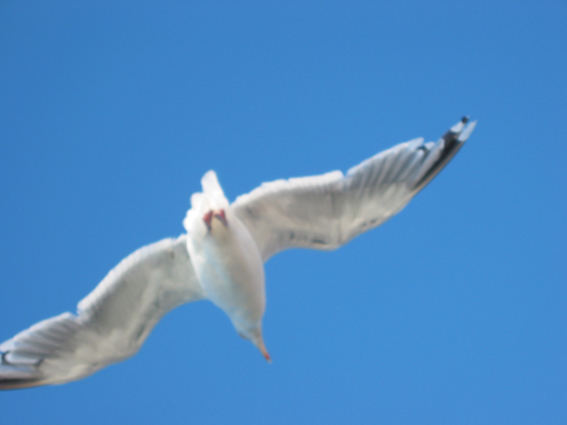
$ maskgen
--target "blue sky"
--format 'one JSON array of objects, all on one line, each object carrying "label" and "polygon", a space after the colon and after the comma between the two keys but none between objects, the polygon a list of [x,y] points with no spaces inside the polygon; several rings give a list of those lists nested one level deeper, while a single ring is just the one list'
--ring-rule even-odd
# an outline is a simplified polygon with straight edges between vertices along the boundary
[{"label": "blue sky", "polygon": [[1,393],[2,423],[35,424],[165,423],[228,424],[567,424],[567,303],[565,262],[566,212],[564,159],[567,153],[567,60],[565,56],[567,5],[564,1],[390,2],[366,1],[209,1],[18,2],[6,0],[0,6],[0,254],[3,277],[0,287],[0,336],[2,340],[41,319],[69,310],[122,258],[140,246],[182,232],[181,220],[204,171],[214,168],[230,200],[266,180],[345,169],[394,144],[419,136],[434,140],[465,113],[480,121],[472,139],[452,162],[400,215],[335,252],[288,251],[273,258],[266,266],[268,305],[264,323],[265,340],[274,361],[268,366],[252,345],[239,338],[222,312],[205,302],[183,306],[164,318],[136,357],[73,384]]}]

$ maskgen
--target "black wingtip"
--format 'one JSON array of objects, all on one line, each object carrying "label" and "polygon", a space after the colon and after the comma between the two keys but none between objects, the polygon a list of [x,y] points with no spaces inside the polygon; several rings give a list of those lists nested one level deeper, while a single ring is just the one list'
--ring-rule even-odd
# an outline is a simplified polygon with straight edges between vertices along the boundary
[{"label": "black wingtip", "polygon": [[29,368],[18,366],[11,364],[7,357],[10,351],[0,352],[0,391],[5,390],[21,389],[45,385],[45,381],[39,375]]},{"label": "black wingtip", "polygon": [[34,379],[7,379],[3,380],[0,380],[0,391],[9,390],[14,390],[31,388],[39,386],[46,385],[42,381]]},{"label": "black wingtip", "polygon": [[[474,128],[475,124],[474,122],[468,125],[470,120],[469,116],[463,116],[460,121],[448,130],[442,137],[444,143],[442,152],[438,159],[415,185],[415,190],[418,191],[424,187],[433,179],[456,154],[464,144],[470,133]],[[462,134],[465,138],[460,138]]]}]

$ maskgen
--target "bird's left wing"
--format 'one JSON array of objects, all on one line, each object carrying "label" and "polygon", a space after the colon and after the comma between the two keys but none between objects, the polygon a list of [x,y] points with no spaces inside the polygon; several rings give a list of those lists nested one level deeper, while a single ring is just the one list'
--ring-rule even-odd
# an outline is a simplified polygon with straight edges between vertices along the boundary
[{"label": "bird's left wing", "polygon": [[298,247],[329,250],[340,246],[359,234],[379,225],[402,209],[448,162],[462,146],[472,132],[476,123],[468,123],[466,116],[435,142],[424,143],[422,138],[399,144],[364,161],[347,172],[346,177],[340,170],[317,176],[279,180],[263,184],[251,192],[237,198],[230,209],[246,226],[256,243],[264,261],[276,253],[287,248]]},{"label": "bird's left wing", "polygon": [[178,305],[203,298],[202,290],[193,270],[186,248],[186,234],[174,239],[165,239],[137,250],[115,267],[92,292],[79,303],[77,314],[65,313],[42,321],[23,331],[0,345],[0,389],[22,388],[41,385],[62,383],[82,378],[110,364],[124,359],[136,353],[154,326],[164,314]]}]

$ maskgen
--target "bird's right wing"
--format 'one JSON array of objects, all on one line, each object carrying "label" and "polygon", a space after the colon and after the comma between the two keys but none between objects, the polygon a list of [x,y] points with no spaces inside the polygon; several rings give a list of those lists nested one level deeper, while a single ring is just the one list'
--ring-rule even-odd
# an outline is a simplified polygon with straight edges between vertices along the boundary
[{"label": "bird's right wing", "polygon": [[345,176],[342,172],[336,171],[317,176],[279,180],[263,184],[249,193],[238,197],[231,206],[231,210],[245,225],[255,241],[264,260],[284,249],[298,247],[329,250],[336,248],[363,232],[376,227],[398,212],[443,168],[462,146],[472,132],[476,123],[468,123],[468,118],[464,118],[435,142],[424,143],[422,138],[399,144],[368,159],[350,169]]},{"label": "bird's right wing", "polygon": [[82,378],[110,364],[124,359],[136,353],[154,326],[163,315],[178,305],[203,298],[202,290],[193,270],[186,246],[186,234],[174,239],[165,239],[137,250],[115,267],[92,292],[79,303],[77,315],[66,313],[44,320],[21,332],[0,345],[0,389],[22,388],[41,385],[62,383]]}]

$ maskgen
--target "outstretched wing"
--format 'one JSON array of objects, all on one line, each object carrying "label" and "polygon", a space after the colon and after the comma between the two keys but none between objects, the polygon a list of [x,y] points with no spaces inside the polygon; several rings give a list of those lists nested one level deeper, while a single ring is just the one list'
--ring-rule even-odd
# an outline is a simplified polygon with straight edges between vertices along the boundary
[{"label": "outstretched wing", "polygon": [[203,298],[199,283],[195,275],[185,246],[186,234],[176,239],[165,239],[137,250],[115,267],[92,292],[79,303],[77,315],[66,313],[44,320],[23,331],[0,345],[0,389],[22,388],[48,384],[58,384],[82,378],[110,364],[124,359],[136,353],[154,326],[166,312],[183,303]]},{"label": "outstretched wing", "polygon": [[441,170],[463,145],[473,130],[476,122],[468,123],[466,116],[436,142],[423,143],[422,138],[399,144],[368,159],[349,170],[345,176],[339,170],[318,176],[295,178],[264,183],[250,193],[238,197],[231,206],[231,210],[246,226],[257,244],[264,261],[281,250],[294,247],[312,248],[329,250],[339,247],[361,233],[377,226],[398,212]]}]

